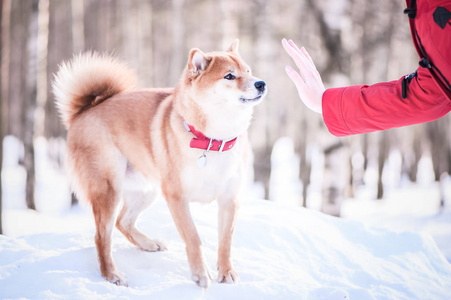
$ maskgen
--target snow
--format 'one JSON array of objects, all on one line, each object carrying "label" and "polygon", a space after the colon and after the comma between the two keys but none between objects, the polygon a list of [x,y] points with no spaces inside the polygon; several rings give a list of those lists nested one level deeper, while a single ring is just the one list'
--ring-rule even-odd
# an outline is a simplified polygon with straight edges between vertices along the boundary
[{"label": "snow", "polygon": [[[2,299],[46,299],[67,298],[74,299],[107,298],[198,299],[447,299],[451,294],[451,268],[428,234],[406,231],[397,232],[385,229],[376,229],[360,222],[335,218],[305,208],[296,208],[262,200],[249,200],[242,203],[233,244],[234,265],[241,278],[240,284],[230,285],[215,283],[207,290],[202,290],[191,281],[183,243],[176,230],[165,202],[160,199],[153,207],[143,214],[138,226],[149,236],[163,239],[167,242],[169,251],[153,253],[144,252],[131,245],[118,231],[114,231],[114,245],[113,254],[118,268],[127,276],[130,287],[117,287],[103,280],[99,272],[93,238],[94,229],[74,228],[70,219],[68,227],[73,230],[66,233],[51,232],[14,237],[0,236],[0,294]],[[207,261],[214,275],[217,245],[216,216],[217,205],[213,203],[207,205],[191,204],[192,213],[202,240]]]},{"label": "snow", "polygon": [[[384,201],[370,200],[371,191],[359,191],[354,199],[345,200],[342,211],[344,218],[335,218],[310,209],[296,207],[294,195],[283,194],[283,187],[274,193],[275,201],[257,200],[246,200],[242,202],[236,227],[232,249],[233,263],[242,280],[236,285],[221,284],[214,282],[207,291],[197,287],[191,280],[184,245],[176,229],[164,199],[160,199],[142,215],[138,224],[139,228],[150,237],[165,240],[169,251],[152,253],[140,251],[115,229],[113,236],[113,253],[118,269],[127,276],[129,287],[119,287],[105,281],[100,274],[94,242],[94,224],[90,207],[78,206],[71,209],[67,183],[61,171],[44,155],[40,156],[40,161],[37,195],[39,212],[24,210],[24,170],[13,163],[20,155],[20,145],[9,139],[4,152],[10,158],[2,171],[4,194],[4,235],[0,235],[0,299],[252,299],[447,299],[451,299],[451,265],[446,261],[451,259],[451,209],[438,210],[436,186],[426,180],[420,185],[405,184],[400,188],[392,187]],[[214,279],[216,274],[217,240],[217,206],[214,202],[209,204],[191,204],[191,211],[202,241],[206,259]],[[291,171],[280,173],[293,183],[294,187],[287,186],[287,193],[298,193],[301,187]],[[282,140],[279,151],[290,159],[296,159],[289,141]],[[43,153],[52,144],[40,139],[37,143],[37,153]],[[321,186],[316,181],[309,192],[312,199],[318,196],[314,186]],[[270,179],[280,185],[282,181],[275,176]],[[280,201],[284,197],[290,198],[288,202]]]},{"label": "snow", "polygon": [[[449,204],[442,209],[439,208],[439,196],[438,185],[434,188],[429,187],[411,186],[391,191],[387,197],[382,200],[377,201],[366,199],[351,199],[345,202],[342,207],[342,217],[360,221],[369,225],[388,229],[393,228],[400,230],[411,230],[430,234],[446,259],[451,263],[451,206]],[[451,195],[451,191],[447,191],[447,195]]]}]

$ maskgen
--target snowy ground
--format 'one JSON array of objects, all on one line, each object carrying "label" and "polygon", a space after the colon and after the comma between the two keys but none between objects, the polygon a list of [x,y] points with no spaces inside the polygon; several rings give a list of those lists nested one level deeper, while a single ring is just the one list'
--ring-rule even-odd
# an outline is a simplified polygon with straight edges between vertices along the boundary
[{"label": "snowy ground", "polygon": [[[389,190],[387,198],[378,202],[369,199],[364,191],[343,204],[343,213],[346,218],[361,219],[355,220],[334,218],[312,210],[263,200],[247,200],[242,203],[233,244],[233,261],[241,279],[240,284],[228,285],[215,283],[207,290],[200,289],[191,281],[183,243],[176,230],[164,200],[160,200],[140,217],[139,227],[149,236],[164,239],[170,251],[158,253],[143,252],[133,246],[116,230],[114,234],[113,256],[119,269],[127,276],[130,288],[118,287],[103,280],[99,271],[93,237],[94,227],[89,207],[70,209],[67,185],[61,171],[54,169],[43,154],[39,160],[45,168],[39,168],[37,198],[38,213],[23,209],[23,170],[7,162],[2,174],[4,181],[4,229],[7,236],[0,236],[0,299],[221,299],[451,299],[451,267],[443,254],[450,258],[451,214],[448,208],[439,213],[436,205],[433,186],[410,186]],[[206,257],[214,277],[217,246],[217,205],[213,203],[207,205],[191,204],[192,213],[203,243]],[[21,153],[16,149],[7,155]]]},{"label": "snowy ground", "polygon": [[[146,253],[135,248],[118,232],[113,233],[115,245],[113,252],[118,268],[128,276],[130,288],[118,287],[104,281],[99,274],[92,229],[77,228],[68,220],[69,233],[43,233],[12,238],[0,235],[0,298],[56,299],[60,298],[81,299],[99,298],[166,299],[400,299],[447,299],[451,294],[451,267],[437,248],[429,235],[409,231],[397,232],[369,227],[360,222],[340,219],[302,208],[294,208],[262,200],[243,202],[235,234],[233,252],[235,266],[241,277],[241,282],[235,286],[215,283],[206,291],[199,288],[191,281],[183,244],[176,230],[164,201],[159,201],[142,216],[139,226],[150,236],[165,239],[168,244],[169,251],[160,253]],[[191,206],[196,224],[202,239],[207,260],[211,270],[215,270],[217,244],[216,221],[216,207],[215,203],[207,205],[195,204]],[[42,222],[53,222],[42,218]],[[65,224],[55,223],[59,227]]]},{"label": "snowy ground", "polygon": [[[426,233],[432,236],[436,244],[448,261],[451,263],[451,202],[451,193],[448,193],[448,201],[446,206],[442,209],[439,208],[439,203],[438,186],[425,188],[416,186],[411,186],[398,189],[393,191],[383,200],[377,201],[366,199],[350,199],[343,204],[342,211],[342,217],[360,221],[371,226],[395,230],[406,230]],[[451,188],[450,184],[447,188]]]}]

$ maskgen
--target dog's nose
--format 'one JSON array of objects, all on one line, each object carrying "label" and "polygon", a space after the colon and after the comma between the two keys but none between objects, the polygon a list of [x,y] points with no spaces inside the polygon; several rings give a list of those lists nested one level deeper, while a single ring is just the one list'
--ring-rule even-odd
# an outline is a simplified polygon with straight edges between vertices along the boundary
[{"label": "dog's nose", "polygon": [[258,91],[263,92],[265,88],[265,84],[266,85],[264,81],[258,81],[254,83],[254,85]]}]

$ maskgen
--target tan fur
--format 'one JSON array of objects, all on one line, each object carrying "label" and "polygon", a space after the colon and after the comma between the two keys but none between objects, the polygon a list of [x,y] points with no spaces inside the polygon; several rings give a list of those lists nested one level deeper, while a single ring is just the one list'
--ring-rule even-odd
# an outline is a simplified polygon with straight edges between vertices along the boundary
[{"label": "tan fur", "polygon": [[[135,75],[125,64],[109,56],[91,53],[75,56],[72,61],[61,65],[53,85],[58,107],[68,131],[67,144],[67,165],[72,181],[73,188],[79,198],[91,203],[96,225],[96,243],[101,273],[106,279],[119,285],[127,285],[125,277],[116,269],[111,252],[111,235],[114,225],[136,246],[147,251],[158,251],[167,249],[162,241],[149,238],[136,229],[135,223],[141,212],[149,206],[159,193],[155,186],[160,186],[179,232],[185,243],[193,280],[200,286],[205,287],[209,285],[211,277],[202,254],[202,246],[189,210],[189,201],[211,201],[216,199],[219,204],[219,219],[218,282],[234,283],[239,279],[230,261],[232,236],[239,204],[237,196],[245,166],[246,153],[248,149],[246,132],[252,116],[253,107],[267,91],[257,91],[254,85],[259,79],[251,75],[250,70],[238,54],[236,41],[227,52],[204,53],[197,49],[191,50],[186,67],[177,88],[134,90]],[[186,121],[207,136],[217,139],[230,139],[238,136],[237,143],[232,150],[221,153],[209,151],[207,166],[201,170],[196,167],[196,160],[205,151],[188,147],[194,135],[185,130],[182,121]],[[140,182],[142,189],[130,188],[130,182]],[[236,76],[235,80],[223,79],[230,71]]]}]

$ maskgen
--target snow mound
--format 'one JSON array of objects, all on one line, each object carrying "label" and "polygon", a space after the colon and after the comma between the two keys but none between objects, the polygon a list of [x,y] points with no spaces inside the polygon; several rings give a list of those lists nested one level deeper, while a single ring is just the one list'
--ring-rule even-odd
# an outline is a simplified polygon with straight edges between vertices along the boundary
[{"label": "snow mound", "polygon": [[[165,239],[170,251],[154,253],[143,252],[133,246],[116,230],[114,234],[113,253],[118,269],[127,276],[130,287],[119,287],[105,281],[100,275],[93,238],[95,228],[77,230],[67,234],[59,233],[36,234],[13,238],[0,235],[0,298],[62,299],[257,299],[451,299],[451,266],[439,251],[429,235],[412,232],[397,232],[370,227],[360,222],[340,219],[302,208],[295,208],[261,200],[243,202],[237,224],[233,244],[233,259],[235,268],[240,275],[241,281],[235,285],[221,284],[214,282],[208,290],[199,289],[191,280],[183,243],[176,230],[165,202],[160,200],[140,218],[139,227],[151,237]],[[217,205],[213,203],[208,205],[192,204],[191,210],[204,246],[206,259],[213,274],[216,269],[217,231]]]}]

